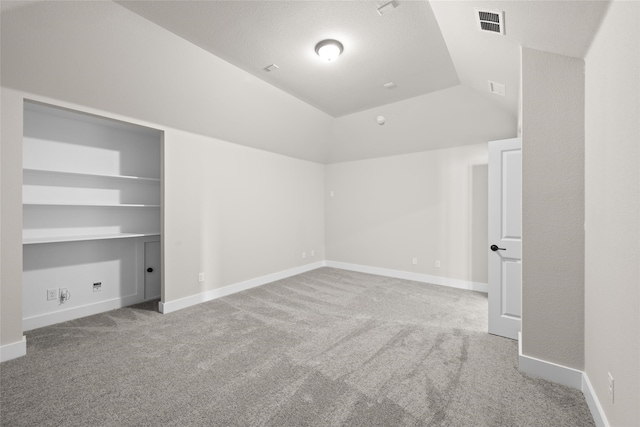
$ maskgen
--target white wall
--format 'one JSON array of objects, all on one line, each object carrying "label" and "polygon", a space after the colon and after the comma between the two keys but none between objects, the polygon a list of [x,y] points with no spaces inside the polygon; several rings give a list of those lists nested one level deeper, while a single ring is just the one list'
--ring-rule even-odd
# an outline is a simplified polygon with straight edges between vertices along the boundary
[{"label": "white wall", "polygon": [[[486,143],[475,145],[381,158],[326,165],[325,197],[326,237],[327,260],[403,271],[487,284],[487,186],[488,156]],[[441,268],[435,268],[435,260],[441,260]],[[411,264],[414,257],[418,258],[418,265]]]},{"label": "white wall", "polygon": [[584,362],[584,95],[584,60],[578,59],[527,48],[522,48],[523,139],[522,266],[522,354],[576,369],[582,370]]},{"label": "white wall", "polygon": [[[165,286],[164,301],[174,300],[268,274],[285,270],[324,259],[323,165],[291,158],[176,130],[166,130],[165,135],[164,170],[164,234]],[[205,272],[205,283],[198,283],[198,272]],[[301,252],[307,252],[307,258],[302,259]],[[310,256],[310,250],[315,250],[315,257]]]},{"label": "white wall", "polygon": [[[640,292],[640,2],[613,1],[586,59],[586,85],[585,210],[586,222],[585,245],[585,370],[612,426],[640,426]],[[609,371],[615,379],[615,404],[609,398],[607,375]]]},{"label": "white wall", "polygon": [[[28,330],[145,301],[144,288],[144,242],[159,241],[160,236],[138,238],[24,245],[23,253],[22,302],[23,324],[24,330]],[[47,300],[46,289],[59,289],[64,288],[69,292],[70,298],[62,304],[60,300]],[[93,292],[94,282],[102,282],[100,292]]]}]

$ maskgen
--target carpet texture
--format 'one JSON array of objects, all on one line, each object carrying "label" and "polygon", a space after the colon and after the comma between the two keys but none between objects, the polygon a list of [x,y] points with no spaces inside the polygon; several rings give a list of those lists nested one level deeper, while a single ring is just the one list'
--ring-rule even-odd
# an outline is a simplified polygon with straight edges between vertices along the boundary
[{"label": "carpet texture", "polygon": [[436,426],[593,426],[593,421],[580,391],[524,376],[517,369],[517,342],[487,334],[487,300],[485,294],[329,268],[320,269],[166,315],[156,313],[154,304],[142,304],[27,332],[28,356],[0,364],[0,422],[4,426]]}]

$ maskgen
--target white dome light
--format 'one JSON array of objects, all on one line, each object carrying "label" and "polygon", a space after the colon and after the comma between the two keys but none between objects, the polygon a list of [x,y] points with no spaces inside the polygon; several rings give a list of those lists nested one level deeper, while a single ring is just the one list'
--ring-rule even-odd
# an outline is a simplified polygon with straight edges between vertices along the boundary
[{"label": "white dome light", "polygon": [[328,62],[332,62],[336,60],[343,51],[343,45],[338,41],[328,39],[330,40],[324,40],[320,42],[316,45],[315,50],[318,55],[323,61]]}]

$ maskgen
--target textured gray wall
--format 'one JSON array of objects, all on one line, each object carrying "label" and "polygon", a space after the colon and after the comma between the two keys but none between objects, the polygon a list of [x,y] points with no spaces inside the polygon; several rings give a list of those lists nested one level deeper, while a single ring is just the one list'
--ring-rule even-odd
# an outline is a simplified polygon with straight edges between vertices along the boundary
[{"label": "textured gray wall", "polygon": [[522,336],[524,354],[569,367],[582,370],[584,362],[584,95],[584,60],[523,48],[522,54],[523,120],[523,294]]},{"label": "textured gray wall", "polygon": [[[1,129],[1,179],[0,232],[2,236],[0,250],[1,255],[0,294],[0,311],[1,315],[0,324],[0,345],[4,345],[18,342],[22,340],[22,205],[22,135],[23,131],[22,98],[15,92],[2,90],[0,98],[2,102],[1,115],[0,119],[2,124]],[[9,108],[13,104],[21,105],[19,109]]]},{"label": "textured gray wall", "polygon": [[[640,303],[640,2],[615,1],[611,6],[608,14],[586,59],[586,101],[585,116],[586,124],[585,207],[586,225],[585,248],[585,370],[611,425],[630,426],[640,424]],[[608,392],[607,372],[611,373],[615,381],[615,405],[611,401]]]}]

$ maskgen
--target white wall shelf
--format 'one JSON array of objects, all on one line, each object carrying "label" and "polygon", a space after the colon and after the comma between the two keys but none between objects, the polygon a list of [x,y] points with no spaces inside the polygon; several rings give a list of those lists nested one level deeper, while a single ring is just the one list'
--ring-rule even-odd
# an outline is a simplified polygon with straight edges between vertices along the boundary
[{"label": "white wall shelf", "polygon": [[160,183],[160,178],[154,178],[135,176],[116,175],[94,174],[73,172],[65,171],[23,168],[24,174],[35,175],[56,175],[80,178],[78,179],[86,178],[109,179],[119,180],[146,181],[151,183],[154,182]]},{"label": "white wall shelf", "polygon": [[96,240],[105,240],[105,236],[116,238],[136,236],[158,235],[160,230],[161,186],[160,159],[161,133],[146,128],[40,104],[25,102],[23,148],[23,243],[28,244]]},{"label": "white wall shelf", "polygon": [[23,239],[23,245],[36,244],[52,243],[73,242],[99,240],[120,239],[155,236],[159,236],[161,233],[119,233],[99,235],[88,235],[66,236],[45,237],[33,238],[27,238]]},{"label": "white wall shelf", "polygon": [[74,203],[23,203],[23,206],[28,207],[76,207],[80,208],[85,207],[117,208],[160,208],[160,205],[138,204],[96,204]]}]

